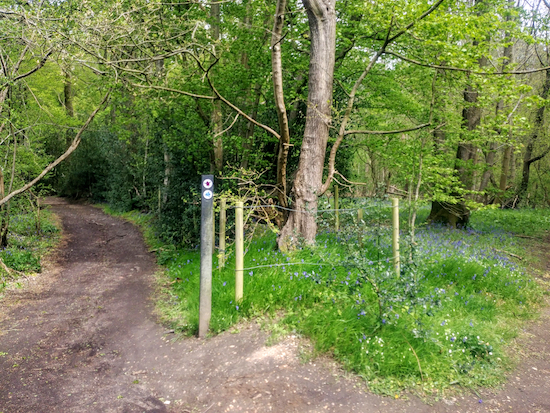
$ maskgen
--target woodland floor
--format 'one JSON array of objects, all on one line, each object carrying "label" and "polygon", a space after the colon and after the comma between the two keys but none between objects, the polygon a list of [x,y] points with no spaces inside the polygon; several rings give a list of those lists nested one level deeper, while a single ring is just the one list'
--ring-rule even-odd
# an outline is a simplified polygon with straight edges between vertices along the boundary
[{"label": "woodland floor", "polygon": [[[300,354],[303,342],[292,336],[272,346],[266,346],[267,334],[254,323],[239,326],[238,332],[229,332],[204,340],[189,338],[177,340],[154,320],[152,300],[154,274],[157,269],[153,255],[149,253],[138,230],[129,223],[111,217],[88,205],[70,204],[58,199],[49,199],[52,208],[62,223],[64,240],[57,253],[51,257],[43,273],[27,281],[22,289],[9,289],[0,301],[0,413],[171,412],[358,412],[550,412],[550,310],[546,309],[539,320],[529,325],[515,347],[521,354],[521,361],[504,386],[496,391],[469,392],[428,405],[413,396],[397,399],[370,394],[361,381],[341,371],[334,362],[322,358],[304,362]],[[550,266],[550,243],[541,245],[541,252]]]}]

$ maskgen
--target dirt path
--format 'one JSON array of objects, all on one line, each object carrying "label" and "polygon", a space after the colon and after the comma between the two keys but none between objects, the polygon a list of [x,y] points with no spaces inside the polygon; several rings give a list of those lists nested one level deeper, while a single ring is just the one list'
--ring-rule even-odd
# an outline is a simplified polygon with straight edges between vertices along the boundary
[{"label": "dirt path", "polygon": [[483,404],[475,394],[446,400],[429,407],[417,399],[397,400],[375,396],[364,391],[360,381],[345,378],[333,363],[321,360],[304,363],[300,362],[298,340],[291,337],[273,347],[264,346],[266,335],[254,325],[243,327],[239,334],[225,333],[209,340],[187,339],[173,342],[163,327],[155,323],[150,300],[152,275],[156,269],[153,256],[149,254],[138,231],[131,224],[109,217],[91,206],[67,204],[58,200],[51,206],[61,219],[67,240],[54,262],[24,289],[10,291],[0,302],[0,413],[174,412],[352,412],[550,412],[550,315],[548,310],[539,322],[530,329],[531,335],[524,346],[526,357],[505,388],[496,394],[482,394]]}]

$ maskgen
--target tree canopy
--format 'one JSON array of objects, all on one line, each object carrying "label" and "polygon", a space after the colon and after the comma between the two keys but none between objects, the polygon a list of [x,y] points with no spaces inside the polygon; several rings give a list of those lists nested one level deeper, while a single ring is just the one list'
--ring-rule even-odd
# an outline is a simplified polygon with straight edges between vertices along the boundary
[{"label": "tree canopy", "polygon": [[548,204],[548,138],[546,134],[549,69],[548,48],[548,9],[545,3],[532,6],[500,0],[451,1],[445,0],[382,1],[284,0],[273,2],[254,0],[232,2],[88,0],[56,2],[0,2],[1,42],[0,133],[3,162],[0,179],[2,206],[43,178],[43,185],[64,194],[105,200],[122,209],[136,208],[157,212],[160,233],[177,242],[193,242],[197,232],[196,188],[201,173],[215,173],[221,190],[244,196],[243,187],[253,182],[263,197],[281,205],[279,247],[291,248],[299,238],[312,243],[315,237],[317,201],[335,185],[347,187],[350,196],[402,195],[413,202],[422,198],[433,202],[432,220],[465,226],[471,209],[487,203],[508,206]]}]

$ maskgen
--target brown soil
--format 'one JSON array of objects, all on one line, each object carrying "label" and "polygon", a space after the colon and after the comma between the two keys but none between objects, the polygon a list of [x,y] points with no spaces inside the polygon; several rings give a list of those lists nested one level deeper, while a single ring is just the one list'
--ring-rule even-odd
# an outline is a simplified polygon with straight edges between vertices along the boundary
[{"label": "brown soil", "polygon": [[414,397],[396,399],[371,395],[360,380],[345,374],[330,360],[320,359],[304,362],[300,356],[301,342],[295,337],[289,337],[274,346],[266,346],[267,335],[254,324],[240,326],[238,333],[225,333],[207,340],[191,339],[173,340],[174,336],[154,320],[151,301],[153,276],[157,268],[139,233],[131,224],[108,216],[91,206],[71,204],[50,199],[51,207],[60,218],[65,236],[63,245],[42,274],[31,279],[23,289],[10,289],[0,302],[0,413],[174,412],[431,412],[550,412],[550,311],[546,310],[540,320],[528,328],[518,347],[522,352],[520,366],[510,376],[507,384],[500,391],[451,397],[429,406]]}]

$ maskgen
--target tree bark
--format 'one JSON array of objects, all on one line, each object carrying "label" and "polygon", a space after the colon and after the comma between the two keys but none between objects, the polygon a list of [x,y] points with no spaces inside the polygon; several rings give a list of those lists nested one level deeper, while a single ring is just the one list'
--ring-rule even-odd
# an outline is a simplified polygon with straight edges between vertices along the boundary
[{"label": "tree bark", "polygon": [[92,112],[86,121],[76,134],[71,144],[66,151],[46,167],[37,177],[15,190],[11,191],[4,197],[0,201],[0,206],[1,206],[7,203],[14,197],[30,189],[54,168],[68,157],[79,145],[81,141],[83,132],[84,132],[107,101],[110,95],[111,91],[110,89],[103,98],[103,99],[96,109]]},{"label": "tree bark", "polygon": [[170,184],[171,168],[171,157],[166,144],[164,146],[164,151],[163,155],[164,161],[164,175],[163,184],[162,201],[163,205],[167,205],[169,189]]},{"label": "tree bark", "polygon": [[[481,118],[481,109],[476,105],[479,92],[470,85],[464,90],[464,95],[465,106],[462,112],[463,142],[459,143],[456,154],[455,169],[457,175],[464,188],[472,190],[474,183],[471,165],[475,160],[475,153],[478,149],[473,145],[467,141],[471,138],[467,135],[474,131],[479,125]],[[457,193],[451,194],[459,199],[457,203],[453,204],[446,202],[432,202],[432,207],[428,219],[429,222],[435,222],[449,225],[452,227],[462,227],[466,226],[469,220],[470,213],[462,196]]]},{"label": "tree bark", "polygon": [[507,187],[507,181],[511,163],[513,146],[507,145],[504,151],[502,162],[501,173],[499,181],[499,188],[502,192],[506,191]]},{"label": "tree bark", "polygon": [[277,196],[280,205],[284,207],[288,206],[286,194],[287,194],[287,167],[290,138],[289,126],[284,97],[282,67],[281,45],[284,20],[284,15],[286,8],[286,0],[278,0],[277,7],[272,34],[271,42],[272,58],[272,73],[275,105],[278,118],[280,133],[277,162],[277,183],[278,191]]},{"label": "tree bark", "polygon": [[[248,120],[244,119],[244,138],[242,144],[242,149],[241,168],[248,170],[253,147],[255,124]],[[257,79],[254,87],[250,86],[248,89],[247,97],[245,99],[245,105],[251,108],[249,113],[251,118],[256,119],[260,104],[263,81],[262,79]],[[251,16],[253,12],[251,8],[251,4],[247,2],[246,13],[243,23],[248,29],[252,29],[252,20]],[[246,71],[250,70],[249,63],[248,51],[242,51],[241,62]],[[269,32],[266,31],[262,37],[262,46],[266,43],[269,38]],[[271,18],[270,14],[266,14],[264,21],[266,27],[269,23]]]},{"label": "tree bark", "polygon": [[[253,147],[255,123],[248,121],[247,120],[246,125],[245,135],[243,140],[242,149],[241,168],[248,169],[251,152]],[[254,101],[250,115],[251,118],[256,118],[257,116],[258,110],[260,103],[261,84],[259,81],[255,86],[253,90]]]},{"label": "tree bark", "polygon": [[304,135],[297,172],[293,187],[294,200],[293,209],[279,236],[279,246],[283,251],[295,245],[300,236],[306,243],[313,243],[317,230],[316,215],[319,195],[322,184],[323,169],[331,119],[331,112],[335,55],[336,16],[335,9],[335,0],[303,0],[308,17],[311,38],[307,109]]},{"label": "tree bark", "polygon": [[[214,136],[213,144],[214,160],[213,169],[215,173],[221,173],[223,166],[223,134],[221,133],[222,129],[222,107],[221,109],[222,101],[216,98],[213,102],[211,118],[211,124],[212,136]],[[212,21],[211,34],[213,42],[216,43],[220,40],[220,22],[221,18],[220,9],[220,3],[214,1],[211,5],[210,17]]]},{"label": "tree bark", "polygon": [[[469,83],[463,93],[464,102],[465,104],[462,113],[462,142],[458,144],[455,160],[455,171],[463,187],[468,190],[472,190],[475,184],[473,167],[477,162],[477,147],[470,142],[472,138],[471,135],[478,127],[481,121],[481,108],[477,105],[479,93],[480,92]],[[463,227],[467,225],[470,217],[470,212],[465,202],[464,196],[457,193],[450,194],[457,198],[457,202],[453,204],[445,202],[432,202],[432,208],[428,217],[428,222],[437,222],[449,225],[453,227]],[[479,66],[482,67],[488,63],[486,57],[481,57],[478,62]],[[476,6],[481,4],[483,0],[476,0]],[[474,40],[473,44],[477,46],[478,42]]]},{"label": "tree bark", "polygon": [[[486,168],[482,176],[479,191],[484,192],[492,178],[493,174],[493,167],[496,161],[497,142],[492,142],[488,144],[488,149],[486,155]],[[511,37],[510,32],[506,31],[505,34],[505,42],[507,45],[503,51],[503,60],[501,70],[501,72],[505,72],[509,64],[511,63],[513,55],[513,44],[511,44]],[[496,109],[496,117],[503,110],[503,101],[501,100],[497,102]],[[506,21],[511,21],[513,16],[509,12],[506,16]],[[489,203],[488,195],[484,193],[484,202]],[[500,127],[496,132],[500,135],[503,133]],[[508,145],[505,150],[505,154],[504,158],[506,158],[506,151],[511,150]],[[510,7],[514,7],[513,1],[509,1]],[[508,153],[508,165],[509,163],[510,153]],[[504,182],[504,187],[503,192],[506,187],[506,182]],[[504,170],[504,163],[503,168]]]},{"label": "tree bark", "polygon": [[[481,179],[479,190],[481,192],[485,191],[487,187],[493,173],[492,169],[495,163],[496,159],[496,155],[497,143],[491,141],[488,145],[487,151],[485,157],[486,168],[483,173]],[[485,204],[487,201],[487,197],[485,193],[484,196]]]},{"label": "tree bark", "polygon": [[70,117],[74,117],[74,109],[73,100],[74,102],[73,95],[74,97],[71,78],[69,73],[65,70],[64,77],[64,102],[66,115]]}]

